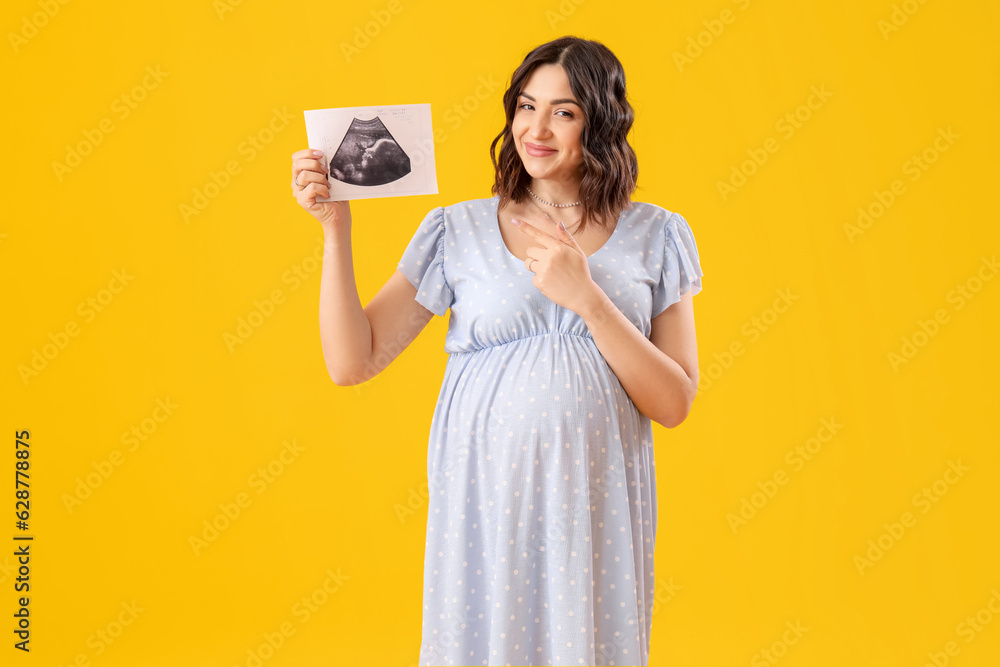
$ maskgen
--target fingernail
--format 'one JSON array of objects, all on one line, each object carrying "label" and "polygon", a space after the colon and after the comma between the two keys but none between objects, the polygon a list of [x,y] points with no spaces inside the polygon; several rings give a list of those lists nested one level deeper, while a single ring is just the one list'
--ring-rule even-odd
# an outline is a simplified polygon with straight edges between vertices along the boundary
[{"label": "fingernail", "polygon": [[314,156],[319,157],[323,155],[322,151],[318,150],[313,150],[312,153]]},{"label": "fingernail", "polygon": [[559,219],[558,224],[561,230],[565,231],[566,229],[562,221],[560,220]]},{"label": "fingernail", "polygon": [[516,225],[520,225],[521,223],[521,221],[516,219],[512,219],[512,224]]}]

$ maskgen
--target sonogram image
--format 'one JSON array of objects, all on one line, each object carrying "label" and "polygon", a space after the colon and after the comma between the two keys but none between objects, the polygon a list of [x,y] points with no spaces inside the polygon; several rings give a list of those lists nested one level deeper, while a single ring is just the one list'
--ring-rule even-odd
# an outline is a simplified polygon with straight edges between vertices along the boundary
[{"label": "sonogram image", "polygon": [[345,136],[329,163],[329,177],[348,184],[366,186],[377,186],[393,182],[410,173],[411,169],[410,160],[378,116],[370,120],[353,119]]}]

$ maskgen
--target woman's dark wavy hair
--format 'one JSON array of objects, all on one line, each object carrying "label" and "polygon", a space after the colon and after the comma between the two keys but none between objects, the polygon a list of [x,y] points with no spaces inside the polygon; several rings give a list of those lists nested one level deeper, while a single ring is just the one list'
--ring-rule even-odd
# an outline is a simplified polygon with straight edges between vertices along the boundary
[{"label": "woman's dark wavy hair", "polygon": [[[531,51],[512,75],[510,84],[503,97],[506,120],[505,128],[491,143],[490,156],[496,174],[492,194],[499,195],[498,209],[512,200],[519,203],[528,196],[527,190],[531,177],[525,169],[514,144],[512,133],[512,122],[524,84],[537,66],[544,64],[559,64],[565,69],[572,92],[583,108],[584,122],[581,139],[584,162],[579,194],[583,215],[578,232],[586,228],[588,222],[599,218],[609,225],[614,225],[620,213],[631,206],[631,195],[636,186],[638,169],[636,154],[626,139],[634,120],[634,111],[627,98],[624,69],[616,56],[602,43],[573,36],[566,36],[538,46]],[[498,161],[495,146],[502,140]]]}]

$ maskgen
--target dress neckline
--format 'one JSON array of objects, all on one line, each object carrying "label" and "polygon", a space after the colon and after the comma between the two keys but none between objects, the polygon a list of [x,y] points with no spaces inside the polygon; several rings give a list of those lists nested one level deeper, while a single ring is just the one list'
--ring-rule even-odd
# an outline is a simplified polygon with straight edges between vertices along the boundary
[{"label": "dress neckline", "polygon": [[[495,195],[490,198],[493,208],[492,223],[499,236],[499,240],[504,252],[512,259],[521,262],[526,262],[512,253],[506,245],[501,233],[498,212],[499,195]],[[603,245],[591,254],[587,256],[588,260],[600,253],[608,247],[616,236],[622,226],[622,221],[627,209],[621,212],[618,220],[612,233],[608,238]]]}]

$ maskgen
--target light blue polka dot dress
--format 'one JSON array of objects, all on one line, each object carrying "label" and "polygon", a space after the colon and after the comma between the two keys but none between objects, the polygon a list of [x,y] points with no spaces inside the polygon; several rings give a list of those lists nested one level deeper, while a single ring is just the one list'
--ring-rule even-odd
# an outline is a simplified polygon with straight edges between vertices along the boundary
[{"label": "light blue polka dot dress", "polygon": [[[651,420],[639,412],[599,350],[581,316],[548,300],[532,283],[532,273],[506,247],[499,232],[497,196],[433,208],[422,221],[397,266],[418,291],[414,299],[439,316],[451,309],[444,350],[450,354],[431,425],[428,455],[429,504],[424,570],[422,638],[418,665],[648,665],[654,586],[654,550],[657,515]],[[693,233],[684,217],[649,203],[636,203],[622,214],[610,239],[588,259],[592,278],[636,327],[649,337],[652,319],[687,292],[700,293],[702,272]]]}]

